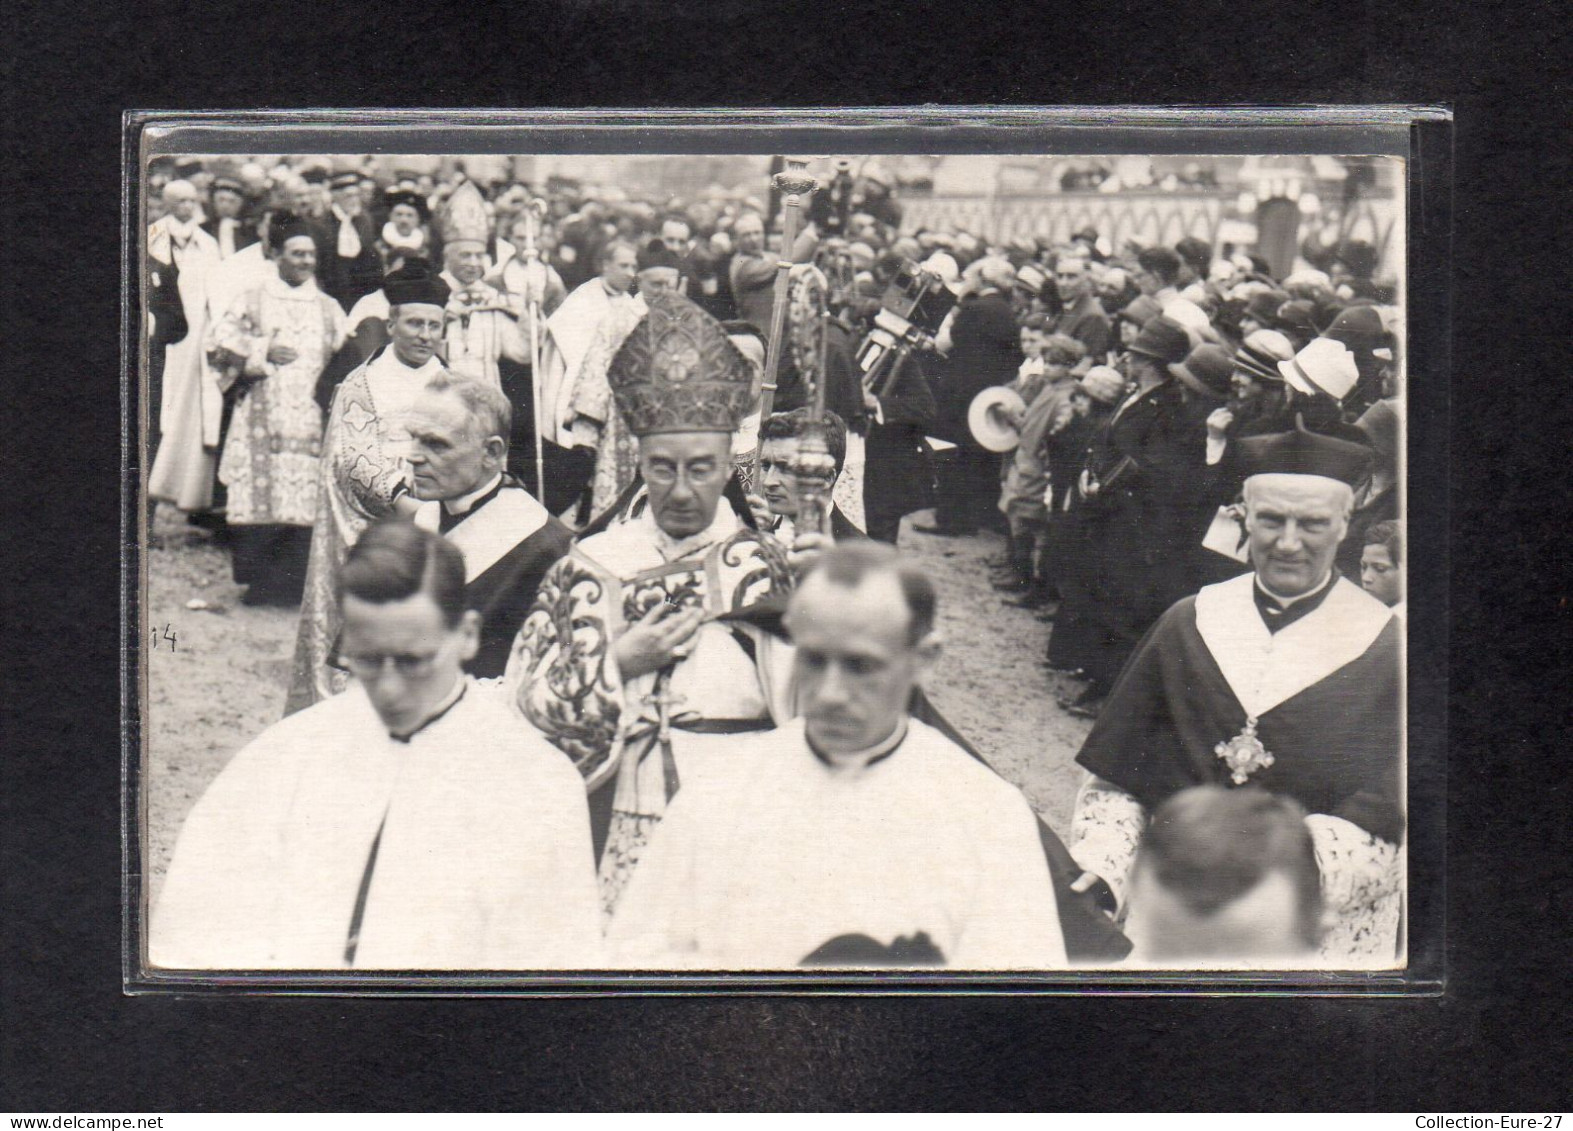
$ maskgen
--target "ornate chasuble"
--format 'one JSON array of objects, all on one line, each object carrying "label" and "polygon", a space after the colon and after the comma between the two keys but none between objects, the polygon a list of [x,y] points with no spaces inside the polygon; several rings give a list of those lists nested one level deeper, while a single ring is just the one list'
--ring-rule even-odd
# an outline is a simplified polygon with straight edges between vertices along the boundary
[{"label": "ornate chasuble", "polygon": [[347,334],[343,309],[310,280],[293,288],[275,276],[243,295],[214,328],[215,347],[243,365],[261,366],[273,345],[293,348],[297,357],[285,365],[267,365],[267,375],[250,380],[236,402],[219,468],[219,476],[228,489],[227,521],[234,524],[312,525],[317,515],[317,462],[322,449],[322,413],[315,399],[316,381]]},{"label": "ornate chasuble", "polygon": [[786,591],[790,584],[784,553],[775,542],[744,525],[724,499],[710,528],[691,538],[674,541],[661,532],[648,511],[585,539],[548,571],[509,658],[505,685],[527,718],[576,763],[590,790],[613,790],[611,823],[602,859],[603,899],[610,908],[669,801],[685,781],[702,779],[734,750],[738,733],[770,728],[790,715],[790,647],[753,625],[707,621],[696,634],[691,652],[664,671],[622,682],[611,649],[620,634],[660,601],[675,608],[703,607],[712,619]]},{"label": "ornate chasuble", "polygon": [[388,347],[349,374],[335,392],[324,435],[322,457],[314,466],[318,504],[303,600],[291,686],[284,712],[289,714],[340,691],[348,684],[348,674],[330,664],[340,627],[336,588],[338,575],[350,547],[372,522],[391,513],[394,492],[407,482],[405,415],[429,379],[443,369],[436,357],[419,367],[406,366]]}]

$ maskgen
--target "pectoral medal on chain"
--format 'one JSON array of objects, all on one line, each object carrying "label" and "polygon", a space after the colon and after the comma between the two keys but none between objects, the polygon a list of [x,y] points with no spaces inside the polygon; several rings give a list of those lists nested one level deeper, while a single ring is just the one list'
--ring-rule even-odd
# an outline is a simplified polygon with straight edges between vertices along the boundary
[{"label": "pectoral medal on chain", "polygon": [[1235,785],[1245,785],[1253,772],[1270,768],[1276,759],[1264,746],[1257,735],[1258,719],[1248,716],[1240,734],[1226,741],[1215,744],[1215,755],[1224,761],[1231,771],[1232,780]]}]

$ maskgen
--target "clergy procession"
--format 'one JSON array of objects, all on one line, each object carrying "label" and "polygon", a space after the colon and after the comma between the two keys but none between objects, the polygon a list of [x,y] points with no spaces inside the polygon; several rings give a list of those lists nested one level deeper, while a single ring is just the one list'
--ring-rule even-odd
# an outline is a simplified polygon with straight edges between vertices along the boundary
[{"label": "clergy procession", "polygon": [[[1000,231],[1000,209],[944,216],[884,159],[755,158],[730,188],[600,184],[505,158],[197,157],[155,161],[147,181],[148,492],[155,550],[179,536],[223,558],[237,603],[287,632],[263,722],[201,752],[210,768],[170,810],[172,855],[151,900],[148,961],[162,970],[453,971],[903,969],[1383,970],[1403,967],[1405,951],[1403,365],[1397,286],[1372,243],[1322,227],[1287,243],[1268,222],[1164,241],[1053,223],[1049,186],[1031,238]],[[1063,181],[1064,193],[1188,192],[1174,174],[1157,184]],[[150,748],[184,722],[154,703]],[[1047,804],[1034,774],[1065,782],[1067,804]]]}]

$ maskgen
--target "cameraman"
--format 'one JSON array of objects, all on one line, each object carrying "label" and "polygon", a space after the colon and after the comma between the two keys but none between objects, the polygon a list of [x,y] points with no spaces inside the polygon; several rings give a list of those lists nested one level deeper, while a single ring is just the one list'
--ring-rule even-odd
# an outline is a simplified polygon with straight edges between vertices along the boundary
[{"label": "cameraman", "polygon": [[975,533],[982,522],[998,525],[1003,520],[996,506],[1000,483],[1000,461],[998,455],[982,447],[972,435],[966,418],[973,399],[986,387],[1010,384],[1020,363],[1019,332],[1009,296],[1015,282],[1015,269],[1003,257],[987,256],[969,265],[963,275],[964,287],[950,332],[951,347],[936,394],[935,435],[956,445],[938,460],[935,520],[932,525],[913,525],[918,532],[943,536],[963,536]]}]

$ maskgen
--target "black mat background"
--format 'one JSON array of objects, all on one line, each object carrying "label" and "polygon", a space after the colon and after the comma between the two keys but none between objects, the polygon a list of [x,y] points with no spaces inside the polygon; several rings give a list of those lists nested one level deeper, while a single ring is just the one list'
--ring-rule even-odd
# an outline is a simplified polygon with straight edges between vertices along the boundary
[{"label": "black mat background", "polygon": [[[1383,6],[1342,2],[1266,7],[1213,0],[1174,6],[896,3],[800,6],[722,3],[512,5],[496,13],[444,4],[416,9],[157,3],[114,9],[13,0],[0,17],[0,149],[3,313],[0,428],[5,672],[0,730],[0,1109],[19,1111],[884,1108],[1553,1110],[1567,1106],[1568,797],[1562,738],[1568,719],[1566,261],[1565,19],[1552,4]],[[1415,532],[1439,553],[1412,581],[1451,601],[1449,989],[1437,1000],[859,999],[584,1001],[187,1000],[126,998],[120,993],[118,612],[120,111],[128,107],[977,103],[1235,103],[1448,102],[1458,110],[1450,582],[1439,567],[1446,528]],[[1443,511],[1447,440],[1435,434],[1412,480]]]}]

